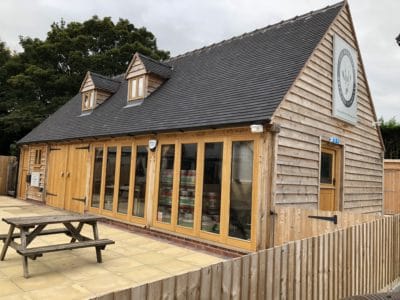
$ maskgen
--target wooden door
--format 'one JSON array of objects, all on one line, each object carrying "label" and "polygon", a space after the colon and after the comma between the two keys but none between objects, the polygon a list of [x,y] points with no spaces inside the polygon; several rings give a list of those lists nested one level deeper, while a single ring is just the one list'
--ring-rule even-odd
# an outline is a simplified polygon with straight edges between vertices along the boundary
[{"label": "wooden door", "polygon": [[20,158],[20,173],[19,178],[18,193],[18,197],[25,200],[27,198],[26,195],[27,186],[26,179],[29,169],[29,148],[23,148],[21,149]]},{"label": "wooden door", "polygon": [[68,146],[55,145],[50,147],[48,159],[47,183],[46,186],[46,204],[55,207],[60,208],[64,208],[65,187],[66,175],[66,167],[68,156]]},{"label": "wooden door", "polygon": [[339,160],[338,151],[339,150],[321,147],[320,170],[320,196],[319,209],[321,210],[334,211],[338,210],[338,201],[339,191],[338,187],[339,181]]},{"label": "wooden door", "polygon": [[89,145],[70,145],[68,152],[68,162],[66,170],[65,200],[65,209],[74,212],[80,213],[84,213],[85,206],[86,202],[88,165],[89,149]]}]

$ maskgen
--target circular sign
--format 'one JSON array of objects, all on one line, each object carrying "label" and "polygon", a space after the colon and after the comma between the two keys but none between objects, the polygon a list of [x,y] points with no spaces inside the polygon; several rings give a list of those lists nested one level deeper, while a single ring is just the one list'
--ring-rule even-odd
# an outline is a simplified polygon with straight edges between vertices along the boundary
[{"label": "circular sign", "polygon": [[339,55],[338,61],[337,76],[338,88],[340,97],[342,101],[346,107],[351,107],[355,99],[356,89],[356,78],[355,65],[351,55],[348,49],[342,49]]}]

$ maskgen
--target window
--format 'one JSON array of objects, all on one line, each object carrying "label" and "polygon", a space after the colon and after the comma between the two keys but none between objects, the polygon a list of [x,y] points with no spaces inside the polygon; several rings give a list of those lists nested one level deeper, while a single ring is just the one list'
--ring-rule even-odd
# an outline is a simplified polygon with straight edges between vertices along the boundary
[{"label": "window", "polygon": [[248,240],[251,238],[251,221],[253,170],[253,141],[236,141],[232,143],[232,152],[230,190],[229,230],[229,236],[241,239]]},{"label": "window", "polygon": [[94,108],[95,102],[95,92],[93,89],[92,91],[84,92],[82,95],[82,110],[88,110]]},{"label": "window", "polygon": [[201,229],[204,231],[215,233],[219,233],[220,227],[220,213],[221,201],[222,179],[223,142],[219,142],[215,143],[205,143],[204,168],[203,187],[202,206]]},{"label": "window", "polygon": [[171,144],[172,145],[162,145],[161,152],[161,160],[159,178],[159,187],[158,202],[157,217],[157,221],[167,223],[171,223],[172,204],[172,200],[174,172],[175,149],[175,145]]},{"label": "window", "polygon": [[105,187],[104,200],[103,209],[112,211],[113,209],[113,205],[114,185],[115,177],[116,161],[117,147],[108,147],[107,153],[106,172]]},{"label": "window", "polygon": [[130,79],[129,84],[129,95],[128,100],[134,100],[143,98],[145,93],[144,92],[145,90],[144,85],[145,81],[145,77],[143,76],[139,76],[141,77],[137,77]]},{"label": "window", "polygon": [[42,154],[41,149],[36,149],[35,152],[35,157],[34,164],[36,165],[40,165],[41,163],[41,158]]},{"label": "window", "polygon": [[321,163],[320,178],[320,182],[326,184],[332,184],[333,182],[333,154],[331,153],[325,152],[321,152]]},{"label": "window", "polygon": [[178,225],[186,227],[193,228],[194,215],[195,199],[196,168],[197,156],[197,144],[182,144],[181,151],[181,162],[180,179],[179,198]]},{"label": "window", "polygon": [[119,183],[118,198],[118,204],[117,209],[118,213],[126,214],[128,209],[129,184],[130,177],[131,159],[131,146],[124,146],[121,148],[120,169]]},{"label": "window", "polygon": [[135,175],[134,190],[134,204],[132,214],[137,217],[144,217],[145,198],[146,192],[146,182],[147,166],[148,154],[147,147],[143,145],[137,146]]},{"label": "window", "polygon": [[92,199],[91,206],[97,208],[99,208],[100,200],[101,182],[102,174],[103,152],[103,148],[101,147],[96,147],[95,150],[93,172],[92,193]]}]

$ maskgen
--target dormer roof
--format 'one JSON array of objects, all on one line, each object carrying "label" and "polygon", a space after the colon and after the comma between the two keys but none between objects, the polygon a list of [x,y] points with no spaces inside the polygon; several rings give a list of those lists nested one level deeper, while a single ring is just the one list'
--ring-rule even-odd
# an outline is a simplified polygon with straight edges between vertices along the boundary
[{"label": "dormer roof", "polygon": [[138,54],[148,73],[152,73],[157,75],[163,78],[170,78],[172,71],[172,66],[169,65],[160,61],[155,60],[140,53],[138,53]]},{"label": "dormer roof", "polygon": [[91,72],[90,72],[92,79],[96,89],[98,89],[109,92],[114,93],[118,90],[120,85],[120,81],[103,75]]},{"label": "dormer roof", "polygon": [[129,65],[125,74],[125,78],[126,78],[130,71],[136,60],[139,59],[143,66],[145,70],[145,73],[149,73],[154,74],[162,78],[167,79],[171,77],[172,70],[172,66],[166,63],[153,59],[138,52],[136,52],[133,57]]},{"label": "dormer roof", "polygon": [[112,93],[113,94],[118,90],[120,85],[120,81],[106,76],[89,71],[86,74],[84,79],[81,85],[80,91],[82,92],[83,89],[87,83],[87,82],[91,80],[94,86],[94,89],[97,89]]}]

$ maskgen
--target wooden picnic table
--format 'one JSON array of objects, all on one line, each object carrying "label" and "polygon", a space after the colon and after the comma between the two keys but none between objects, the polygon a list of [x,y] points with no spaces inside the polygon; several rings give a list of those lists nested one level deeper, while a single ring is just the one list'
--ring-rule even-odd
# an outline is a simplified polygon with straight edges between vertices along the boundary
[{"label": "wooden picnic table", "polygon": [[[114,241],[107,239],[100,239],[98,231],[97,222],[103,218],[91,215],[57,215],[10,218],[1,219],[9,225],[9,229],[8,234],[0,235],[0,238],[4,243],[0,257],[0,260],[3,261],[6,255],[8,247],[12,247],[22,256],[23,268],[23,273],[25,278],[29,278],[28,267],[28,258],[35,260],[36,258],[41,256],[45,253],[58,251],[69,250],[80,248],[92,247],[96,247],[96,257],[98,263],[102,263],[101,250],[104,250],[106,245],[110,244],[114,244]],[[49,245],[40,247],[27,248],[37,236],[46,235],[52,235],[54,234],[65,234],[72,238],[69,243]],[[93,239],[81,234],[82,229],[85,224],[92,226],[93,232]],[[45,227],[51,224],[62,224],[64,227],[45,230]],[[18,233],[13,233],[16,228],[21,231]],[[15,242],[15,239],[20,239],[20,243]],[[75,226],[71,223],[79,223]]]}]

